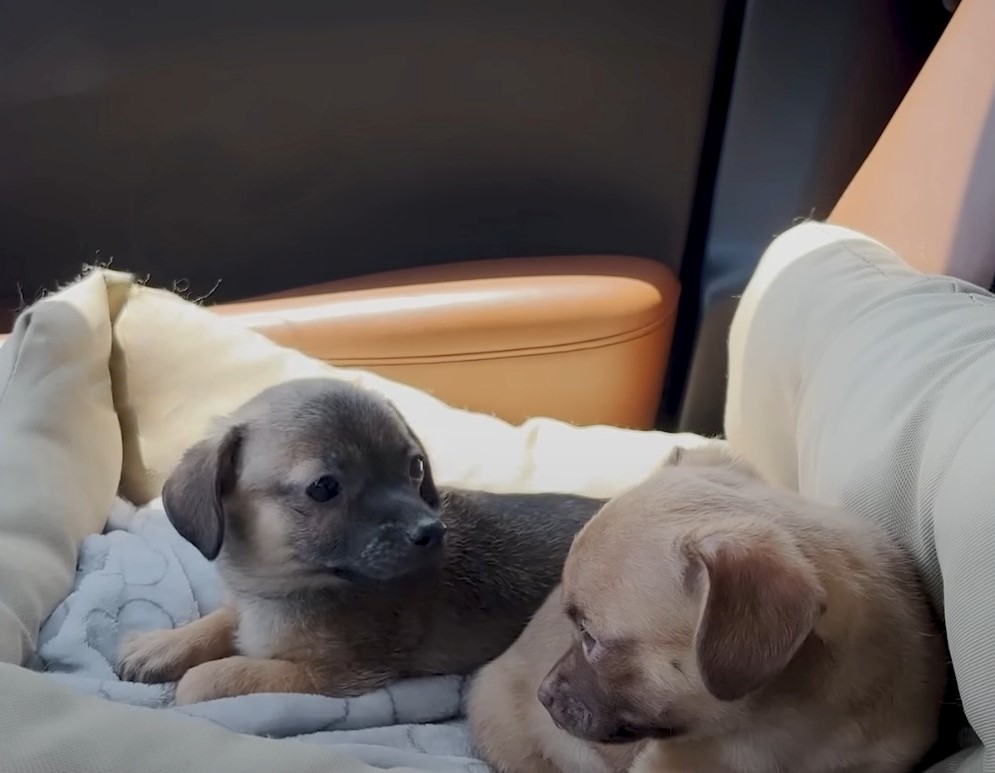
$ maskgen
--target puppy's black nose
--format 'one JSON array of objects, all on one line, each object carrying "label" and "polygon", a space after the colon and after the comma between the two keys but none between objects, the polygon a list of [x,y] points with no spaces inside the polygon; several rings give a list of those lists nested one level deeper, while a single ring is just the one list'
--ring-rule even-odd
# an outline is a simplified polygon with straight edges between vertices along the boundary
[{"label": "puppy's black nose", "polygon": [[408,538],[412,544],[418,547],[433,547],[440,544],[443,540],[446,530],[445,524],[440,519],[426,519],[417,523],[407,531]]}]

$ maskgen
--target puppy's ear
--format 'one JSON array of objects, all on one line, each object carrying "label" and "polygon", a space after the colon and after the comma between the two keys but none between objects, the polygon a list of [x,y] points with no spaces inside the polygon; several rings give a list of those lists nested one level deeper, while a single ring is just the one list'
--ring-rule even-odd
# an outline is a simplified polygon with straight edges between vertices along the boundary
[{"label": "puppy's ear", "polygon": [[217,557],[223,543],[225,528],[224,501],[234,488],[237,480],[240,454],[245,428],[236,425],[225,432],[221,437],[200,441],[187,451],[164,485],[162,495],[164,508],[168,518],[178,533],[195,547],[210,561]]},{"label": "puppy's ear", "polygon": [[433,509],[438,507],[440,503],[440,497],[434,481],[430,460],[426,450],[423,444],[399,411],[393,403],[389,403],[398,420],[404,427],[407,433],[418,448],[424,460],[424,476],[419,491],[421,498]]},{"label": "puppy's ear", "polygon": [[723,701],[738,700],[766,684],[786,668],[825,610],[825,593],[811,567],[800,554],[777,542],[752,542],[730,537],[709,537],[687,549],[689,561],[686,578],[689,588],[697,586],[704,591],[704,602],[695,638],[697,661],[705,685],[711,694]]}]

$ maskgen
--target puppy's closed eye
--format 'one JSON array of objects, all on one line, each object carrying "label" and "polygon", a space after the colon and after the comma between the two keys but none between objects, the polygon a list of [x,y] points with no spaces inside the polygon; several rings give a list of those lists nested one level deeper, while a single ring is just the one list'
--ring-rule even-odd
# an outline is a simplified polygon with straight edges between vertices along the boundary
[{"label": "puppy's closed eye", "polygon": [[340,485],[337,479],[330,475],[324,475],[319,478],[308,485],[306,492],[307,496],[314,501],[320,503],[328,502],[337,496],[340,490]]},{"label": "puppy's closed eye", "polygon": [[593,660],[602,654],[603,648],[595,637],[582,625],[580,629],[581,642],[584,653],[588,660]]},{"label": "puppy's closed eye", "polygon": [[582,650],[586,659],[592,663],[601,657],[604,653],[606,648],[593,633],[589,630],[588,623],[573,605],[569,605],[565,611],[576,627],[579,637]]}]

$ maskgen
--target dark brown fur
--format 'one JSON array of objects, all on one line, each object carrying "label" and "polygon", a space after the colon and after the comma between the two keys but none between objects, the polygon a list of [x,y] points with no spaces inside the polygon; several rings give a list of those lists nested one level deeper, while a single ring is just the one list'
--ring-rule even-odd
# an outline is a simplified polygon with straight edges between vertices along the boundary
[{"label": "dark brown fur", "polygon": [[[141,681],[179,681],[178,704],[253,692],[294,691],[343,696],[368,692],[403,677],[473,671],[508,648],[557,582],[573,537],[603,503],[598,500],[562,494],[509,495],[436,488],[427,458],[423,475],[409,475],[414,457],[426,457],[424,448],[394,408],[383,399],[337,380],[306,380],[271,388],[245,405],[217,435],[196,445],[186,454],[164,489],[164,508],[179,532],[218,564],[231,600],[219,611],[174,631],[154,631],[124,642],[118,667],[123,678]],[[330,473],[341,482],[341,493],[330,502],[318,503],[303,495],[310,481]],[[418,548],[404,536],[437,520],[447,527],[440,543]]]}]

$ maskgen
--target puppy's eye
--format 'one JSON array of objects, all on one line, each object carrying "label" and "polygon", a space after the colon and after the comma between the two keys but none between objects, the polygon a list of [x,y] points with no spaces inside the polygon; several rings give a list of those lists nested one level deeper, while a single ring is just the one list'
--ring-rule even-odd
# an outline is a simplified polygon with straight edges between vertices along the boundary
[{"label": "puppy's eye", "polygon": [[425,472],[425,461],[423,456],[419,455],[416,455],[412,457],[410,464],[410,475],[413,480],[420,481],[423,479]]},{"label": "puppy's eye", "polygon": [[339,493],[340,485],[338,481],[333,477],[329,475],[325,475],[309,484],[306,490],[307,496],[313,500],[322,503],[327,502],[334,498]]},{"label": "puppy's eye", "polygon": [[590,658],[597,648],[598,644],[597,640],[585,629],[582,628],[580,632],[582,645],[586,656]]}]

